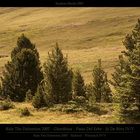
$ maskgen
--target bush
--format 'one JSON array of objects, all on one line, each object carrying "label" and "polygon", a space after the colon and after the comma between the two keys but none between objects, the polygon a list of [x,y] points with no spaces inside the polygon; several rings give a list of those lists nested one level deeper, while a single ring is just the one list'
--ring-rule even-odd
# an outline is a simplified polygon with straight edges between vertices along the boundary
[{"label": "bush", "polygon": [[34,95],[32,103],[33,107],[38,109],[44,107],[46,107],[47,106],[49,102],[47,100],[47,96],[44,90],[44,89],[43,85],[39,85],[36,94],[35,92],[35,97]]},{"label": "bush", "polygon": [[78,105],[75,101],[70,101],[66,104],[58,104],[52,105],[54,106],[49,109],[51,111],[58,111],[68,113],[73,113],[82,111],[84,110],[80,107]]},{"label": "bush", "polygon": [[83,111],[83,109],[79,107],[75,104],[70,104],[72,105],[69,104],[67,104],[63,106],[62,111],[62,112],[69,113],[73,113]]},{"label": "bush", "polygon": [[2,101],[4,102],[0,102],[0,110],[7,110],[15,107],[14,106],[10,101]]},{"label": "bush", "polygon": [[23,116],[30,116],[31,114],[27,107],[24,108],[20,110],[20,114],[21,118]]},{"label": "bush", "polygon": [[32,90],[28,90],[26,93],[26,98],[24,99],[28,102],[30,102],[31,101],[33,97],[31,91]]},{"label": "bush", "polygon": [[90,105],[92,104],[87,105],[86,111],[87,110],[89,112],[95,113],[95,114],[99,115],[103,115],[108,113],[107,109],[105,108],[107,107],[99,103],[93,103],[95,104]]},{"label": "bush", "polygon": [[77,96],[73,99],[76,103],[77,101],[77,104],[82,105],[86,103],[86,98],[82,96]]}]

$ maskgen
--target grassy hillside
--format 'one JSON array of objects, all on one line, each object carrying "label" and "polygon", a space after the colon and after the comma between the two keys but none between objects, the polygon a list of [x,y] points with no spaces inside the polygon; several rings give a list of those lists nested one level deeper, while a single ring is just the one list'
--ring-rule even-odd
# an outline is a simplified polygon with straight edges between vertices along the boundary
[{"label": "grassy hillside", "polygon": [[[109,124],[120,123],[119,119],[118,110],[118,106],[117,104],[111,105],[113,104],[106,104],[102,105],[104,108],[106,113],[100,115],[92,112],[82,111],[83,112],[67,113],[58,111],[52,111],[45,108],[38,110],[34,109],[32,105],[28,103],[13,103],[15,104],[15,108],[13,109],[2,111],[0,111],[0,124],[5,123],[16,124],[20,123],[21,124],[30,123],[34,124],[39,123],[49,123],[56,124],[58,123],[63,124],[67,123],[70,124],[75,123],[73,124],[83,123],[88,124],[95,123],[97,124],[102,123]],[[24,108],[24,107],[28,107],[32,115],[27,117],[21,117],[20,114],[20,110]],[[134,121],[133,123],[135,123]]]},{"label": "grassy hillside", "polygon": [[[76,68],[80,68],[85,78],[86,82],[91,82],[91,72],[94,64],[96,63],[97,59],[102,58],[103,62],[103,66],[109,74],[109,78],[114,66],[116,64],[118,55],[123,48],[122,45],[122,41],[127,33],[128,33],[132,30],[136,23],[138,18],[140,18],[140,8],[0,8],[0,55],[4,54],[10,56],[10,53],[13,47],[15,47],[17,38],[19,36],[23,33],[29,37],[35,44],[40,53],[41,61],[44,62],[47,57],[47,53],[55,44],[55,42],[58,42],[64,53],[69,55],[68,56],[71,67]],[[4,57],[0,59],[0,66],[1,72],[4,65],[10,57]]]}]

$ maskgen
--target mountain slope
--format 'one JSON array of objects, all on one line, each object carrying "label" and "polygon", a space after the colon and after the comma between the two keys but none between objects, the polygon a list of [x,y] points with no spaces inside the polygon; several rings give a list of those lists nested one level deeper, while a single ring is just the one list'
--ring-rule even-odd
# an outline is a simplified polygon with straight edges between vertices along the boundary
[{"label": "mountain slope", "polygon": [[[128,33],[132,30],[140,16],[140,8],[49,8],[0,8],[0,55],[4,54],[9,55],[13,47],[15,47],[17,38],[19,36],[23,33],[29,37],[31,41],[35,43],[40,53],[42,63],[46,60],[47,53],[55,44],[55,42],[58,42],[61,48],[68,54],[70,65],[74,68],[80,68],[87,82],[91,81],[91,72],[94,64],[96,63],[97,59],[102,58],[103,62],[103,67],[109,72],[109,76],[113,69],[114,65],[116,65],[117,57],[120,53],[123,48],[122,45],[122,41],[127,33]],[[10,57],[6,57],[4,58],[0,58],[0,67],[2,68],[3,66]]]}]

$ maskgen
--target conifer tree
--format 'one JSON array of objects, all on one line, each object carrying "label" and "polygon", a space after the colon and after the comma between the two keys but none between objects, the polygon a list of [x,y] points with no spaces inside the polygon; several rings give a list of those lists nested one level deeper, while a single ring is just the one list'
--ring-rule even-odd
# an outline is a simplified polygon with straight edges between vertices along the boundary
[{"label": "conifer tree", "polygon": [[115,93],[120,103],[121,110],[123,111],[127,109],[129,106],[130,108],[131,101],[131,97],[130,99],[131,92],[129,88],[130,84],[128,78],[128,73],[132,72],[131,71],[130,68],[129,63],[126,59],[125,60],[123,55],[120,55],[119,57],[119,61],[117,66],[115,67],[115,71],[112,75],[112,80],[114,81],[109,82],[113,85],[116,92]]},{"label": "conifer tree", "polygon": [[50,95],[54,103],[65,103],[72,99],[72,70],[68,68],[68,62],[66,57],[64,57],[62,52],[60,48],[59,48],[57,43],[56,42],[56,46],[52,51],[52,53],[48,53],[48,60],[44,65],[45,85],[46,83],[47,87],[47,91]]},{"label": "conifer tree", "polygon": [[[118,79],[120,79],[121,80],[116,80],[117,78],[114,78],[114,79],[116,86],[114,86],[120,96],[120,105],[122,113],[124,113],[126,109],[136,104],[136,105],[140,111],[140,89],[139,91],[140,83],[140,45],[140,20],[138,20],[138,22],[130,35],[127,35],[123,43],[125,48],[125,51],[122,52],[124,58],[123,61],[123,65],[120,74],[116,68],[115,74],[116,73],[118,74]],[[121,84],[116,84],[119,83]]]},{"label": "conifer tree", "polygon": [[138,43],[138,39],[137,42],[137,43],[135,47],[135,48],[131,54],[130,66],[131,72],[132,70],[131,74],[128,74],[127,76],[130,84],[129,85],[129,90],[131,91],[131,95],[132,101],[134,101],[140,112],[140,38]]},{"label": "conifer tree", "polygon": [[93,91],[95,95],[96,99],[96,102],[110,102],[111,100],[111,91],[109,86],[108,83],[107,75],[103,69],[101,65],[101,59],[98,60],[98,65],[95,65],[95,66],[93,70],[93,75],[92,73],[93,77]]},{"label": "conifer tree", "polygon": [[11,100],[16,101],[23,101],[25,100],[26,92],[30,89],[32,93],[33,96],[35,92],[36,92],[38,84],[39,84],[43,77],[43,75],[41,71],[40,63],[39,59],[39,55],[36,49],[35,50],[35,45],[31,43],[29,39],[23,35],[22,35],[18,38],[17,43],[17,47],[14,48],[11,53],[11,61],[10,61],[5,65],[5,69],[3,73],[2,82],[2,96],[6,98],[9,97]]},{"label": "conifer tree", "polygon": [[84,96],[84,98],[86,94],[85,93],[85,85],[84,80],[79,70],[78,70],[74,73],[73,82],[73,87],[74,97],[77,96]]},{"label": "conifer tree", "polygon": [[36,91],[34,98],[33,96],[33,100],[32,103],[33,107],[38,109],[44,107],[48,105],[47,103],[49,102],[47,99],[47,93],[46,95],[45,90],[43,84],[39,84],[37,89],[37,93]]}]

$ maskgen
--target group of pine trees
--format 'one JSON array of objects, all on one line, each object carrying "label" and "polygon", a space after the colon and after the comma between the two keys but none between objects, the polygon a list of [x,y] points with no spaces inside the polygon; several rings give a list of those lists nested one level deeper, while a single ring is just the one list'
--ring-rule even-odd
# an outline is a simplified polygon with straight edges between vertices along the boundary
[{"label": "group of pine trees", "polygon": [[[4,99],[10,98],[13,101],[21,102],[26,100],[31,101],[35,108],[39,108],[44,106],[48,106],[52,104],[66,103],[71,100],[77,96],[82,96],[88,99],[88,93],[95,97],[96,102],[112,102],[112,92],[110,88],[108,79],[107,74],[102,67],[101,61],[99,58],[97,65],[94,66],[92,74],[93,80],[89,85],[85,85],[84,80],[79,70],[73,71],[68,65],[68,59],[63,54],[57,43],[55,48],[53,49],[51,53],[48,53],[48,58],[42,68],[39,58],[39,54],[34,44],[26,37],[22,34],[17,41],[17,46],[12,50],[11,55],[11,60],[5,65],[5,69],[1,78],[0,92],[0,96]],[[140,112],[140,20],[139,20],[131,34],[127,35],[123,43],[125,47],[125,49],[119,57],[118,65],[115,68],[115,72],[112,74],[113,80],[109,82],[114,86],[115,94],[118,95],[118,100],[122,112],[133,106],[137,106]]]},{"label": "group of pine trees", "polygon": [[[39,58],[39,54],[34,44],[26,37],[22,34],[17,41],[17,46],[12,50],[11,55],[11,60],[5,65],[5,69],[1,78],[1,92],[0,96],[4,99],[8,98],[13,101],[19,102],[28,101],[32,101],[33,107],[38,108],[52,104],[66,103],[71,100],[77,96],[82,96],[86,98],[86,87],[82,76],[79,70],[73,72],[71,68],[69,68],[68,63],[68,59],[63,54],[57,43],[55,47],[50,54],[49,52],[47,61],[43,65],[42,69]],[[104,102],[110,102],[111,96],[111,91],[108,84],[107,75],[101,66],[101,61],[99,61],[98,65],[94,68],[93,73],[92,95],[96,96],[96,101],[99,102],[103,101]]]}]

